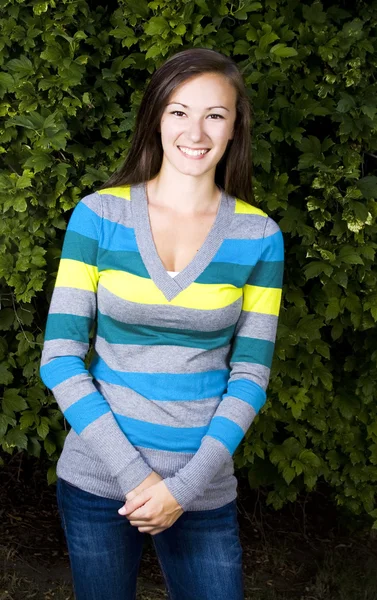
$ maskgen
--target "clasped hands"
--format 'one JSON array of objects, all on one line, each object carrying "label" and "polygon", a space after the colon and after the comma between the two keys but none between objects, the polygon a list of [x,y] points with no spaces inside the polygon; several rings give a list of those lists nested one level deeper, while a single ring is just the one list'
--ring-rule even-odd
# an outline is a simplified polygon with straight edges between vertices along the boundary
[{"label": "clasped hands", "polygon": [[166,486],[161,476],[153,471],[150,475],[135,488],[126,494],[126,502],[123,507],[119,509],[118,513],[128,518],[131,525],[136,526],[140,532],[146,532],[155,535],[168,528],[181,516],[184,511],[170,492]]}]

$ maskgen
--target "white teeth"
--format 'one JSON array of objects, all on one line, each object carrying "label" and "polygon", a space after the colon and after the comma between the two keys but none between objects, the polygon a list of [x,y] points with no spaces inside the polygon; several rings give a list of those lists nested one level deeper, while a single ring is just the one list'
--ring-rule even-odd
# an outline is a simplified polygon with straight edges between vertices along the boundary
[{"label": "white teeth", "polygon": [[193,156],[197,156],[202,155],[208,152],[208,150],[192,150],[188,148],[179,147],[181,151],[189,155]]}]

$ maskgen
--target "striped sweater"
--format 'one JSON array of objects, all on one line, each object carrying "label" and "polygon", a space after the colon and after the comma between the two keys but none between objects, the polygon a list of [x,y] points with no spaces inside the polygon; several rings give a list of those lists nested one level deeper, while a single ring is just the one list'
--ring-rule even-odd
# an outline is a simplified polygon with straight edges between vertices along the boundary
[{"label": "striped sweater", "polygon": [[[57,466],[58,476],[86,491],[105,497],[121,500],[154,470],[163,477],[165,484],[184,510],[204,510],[220,507],[237,497],[237,480],[234,474],[233,455],[257,413],[265,403],[281,299],[284,252],[282,233],[277,224],[261,210],[222,191],[218,212],[209,234],[191,262],[174,277],[167,272],[156,250],[150,224],[145,183],[103,189],[83,197],[74,209],[67,228],[47,321],[40,373],[71,427]],[[85,362],[94,325],[93,353],[89,366]]]}]

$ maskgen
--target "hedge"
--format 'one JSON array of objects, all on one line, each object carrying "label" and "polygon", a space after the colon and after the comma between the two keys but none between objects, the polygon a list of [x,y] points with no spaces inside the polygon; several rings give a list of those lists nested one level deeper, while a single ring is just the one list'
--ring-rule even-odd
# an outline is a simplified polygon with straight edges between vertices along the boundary
[{"label": "hedge", "polygon": [[234,58],[244,75],[253,109],[254,201],[280,224],[286,242],[286,263],[282,309],[267,402],[234,455],[238,472],[247,474],[251,487],[265,486],[268,503],[277,509],[325,481],[331,489],[334,503],[377,524],[376,484],[377,478],[377,341],[376,200],[377,120],[376,45],[377,2],[328,2],[288,0],[245,1],[211,0],[131,0],[100,6],[83,0],[37,1],[0,0],[0,54],[1,146],[0,193],[2,217],[0,223],[0,384],[4,387],[0,417],[0,438],[3,452],[23,451],[32,456],[50,456],[49,482],[55,481],[55,466],[68,428],[55,402],[38,378],[44,328],[68,216],[80,198],[98,188],[122,163],[129,146],[138,105],[151,74],[170,54],[194,46],[217,49]]}]

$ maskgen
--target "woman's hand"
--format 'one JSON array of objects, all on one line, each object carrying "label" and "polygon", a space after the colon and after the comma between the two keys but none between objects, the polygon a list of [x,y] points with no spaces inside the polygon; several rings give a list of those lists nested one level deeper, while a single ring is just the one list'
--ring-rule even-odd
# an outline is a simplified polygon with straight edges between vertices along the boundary
[{"label": "woman's hand", "polygon": [[157,483],[163,479],[159,474],[153,471],[138,485],[138,486],[126,494],[126,499],[127,501],[132,499],[133,498],[141,492],[151,486]]},{"label": "woman's hand", "polygon": [[128,517],[131,525],[138,527],[139,532],[147,532],[154,535],[170,527],[184,512],[182,508],[168,489],[163,480],[142,491],[131,499],[127,499],[126,504],[117,512]]}]

